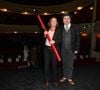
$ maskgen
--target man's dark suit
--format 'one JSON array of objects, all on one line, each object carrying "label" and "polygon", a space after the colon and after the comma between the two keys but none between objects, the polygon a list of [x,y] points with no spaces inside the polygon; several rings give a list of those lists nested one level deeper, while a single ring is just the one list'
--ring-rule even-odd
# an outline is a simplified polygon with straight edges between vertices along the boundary
[{"label": "man's dark suit", "polygon": [[[63,73],[65,78],[71,79],[72,77],[73,66],[74,58],[74,52],[79,50],[80,42],[80,33],[78,27],[74,26],[76,25],[71,25],[71,26],[68,31],[69,32],[66,32],[64,26],[61,26],[59,30],[60,34],[59,32],[60,36],[59,34],[59,38],[61,41],[61,52],[62,58],[63,62],[62,60],[63,64]],[[68,44],[67,42],[68,40]]]}]

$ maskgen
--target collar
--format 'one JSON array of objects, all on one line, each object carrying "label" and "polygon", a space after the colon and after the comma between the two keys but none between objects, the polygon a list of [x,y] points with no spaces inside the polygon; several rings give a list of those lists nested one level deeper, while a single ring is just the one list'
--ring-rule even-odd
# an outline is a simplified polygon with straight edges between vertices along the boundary
[{"label": "collar", "polygon": [[[68,29],[71,27],[71,23],[69,24],[68,25]],[[66,25],[63,26],[66,27]]]}]

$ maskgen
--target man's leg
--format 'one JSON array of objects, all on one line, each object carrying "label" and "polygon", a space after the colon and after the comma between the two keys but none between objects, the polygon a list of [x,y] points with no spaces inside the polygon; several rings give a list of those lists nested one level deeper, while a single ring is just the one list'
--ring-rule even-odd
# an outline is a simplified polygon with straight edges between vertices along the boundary
[{"label": "man's leg", "polygon": [[72,53],[71,49],[70,51],[62,50],[62,54],[63,64],[63,78],[59,81],[63,82],[67,79],[70,83],[70,84],[74,85],[74,81],[73,83],[72,78],[73,67],[74,57],[74,53]]}]

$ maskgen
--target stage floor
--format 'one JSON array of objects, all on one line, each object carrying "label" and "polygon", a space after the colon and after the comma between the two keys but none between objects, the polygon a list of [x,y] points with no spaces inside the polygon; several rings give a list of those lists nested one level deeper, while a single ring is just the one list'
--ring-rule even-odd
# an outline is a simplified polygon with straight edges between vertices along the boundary
[{"label": "stage floor", "polygon": [[[47,87],[46,88],[44,84],[43,73],[43,69],[30,67],[30,68],[23,69],[17,70],[1,70],[0,73],[0,90],[100,90],[100,64],[98,63],[99,64],[89,65],[84,65],[77,67],[74,68],[73,77],[76,82],[76,86],[72,86],[67,83],[68,82],[63,83],[59,83],[58,81],[58,86],[54,86],[54,84],[52,83]],[[62,67],[58,67],[58,78],[60,78],[62,74],[61,75],[62,71]]]}]

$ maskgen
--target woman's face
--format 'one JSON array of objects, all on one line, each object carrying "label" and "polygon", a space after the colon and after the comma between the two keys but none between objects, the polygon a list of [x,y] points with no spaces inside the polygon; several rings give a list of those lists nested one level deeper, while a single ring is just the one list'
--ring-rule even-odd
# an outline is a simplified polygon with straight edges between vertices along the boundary
[{"label": "woman's face", "polygon": [[51,21],[50,25],[51,23],[51,27],[56,27],[57,25],[57,19],[56,18],[52,18]]}]

